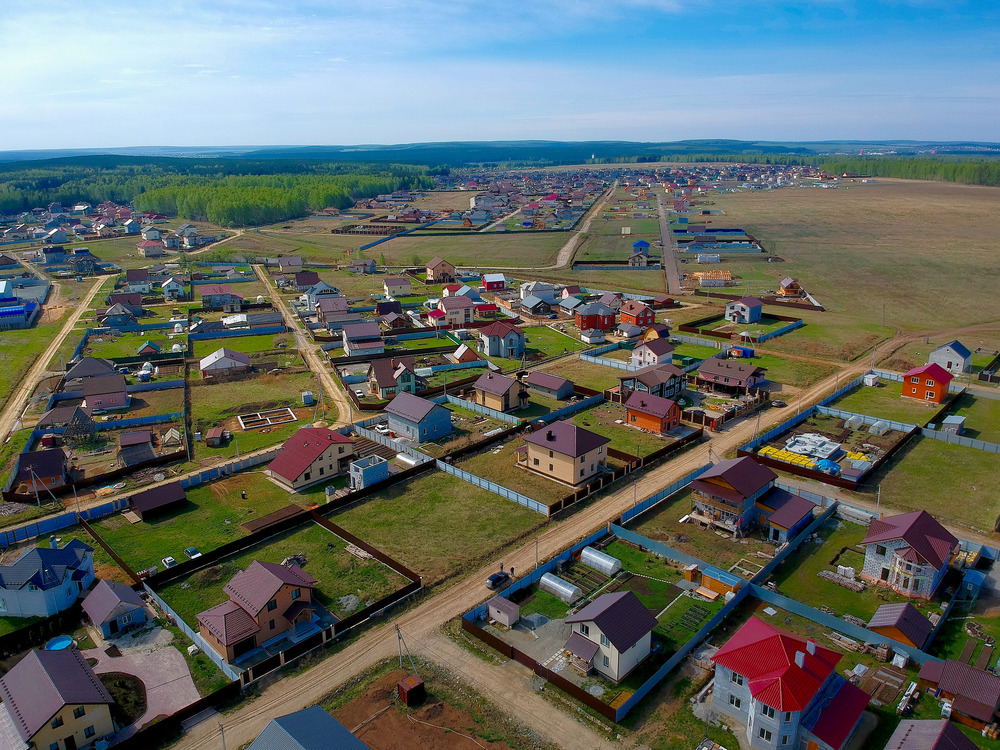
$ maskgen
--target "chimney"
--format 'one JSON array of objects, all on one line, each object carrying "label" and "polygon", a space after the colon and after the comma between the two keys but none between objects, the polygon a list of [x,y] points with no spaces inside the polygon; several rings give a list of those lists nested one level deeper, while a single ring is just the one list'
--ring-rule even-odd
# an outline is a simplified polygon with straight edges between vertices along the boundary
[{"label": "chimney", "polygon": [[795,656],[795,664],[800,668],[804,668],[805,653],[801,651],[796,651]]},{"label": "chimney", "polygon": [[816,655],[816,642],[812,639],[808,639],[806,644],[807,652],[811,655]]},{"label": "chimney", "polygon": [[549,441],[553,441],[555,440],[555,436],[552,430],[548,430],[546,434],[546,440]]}]

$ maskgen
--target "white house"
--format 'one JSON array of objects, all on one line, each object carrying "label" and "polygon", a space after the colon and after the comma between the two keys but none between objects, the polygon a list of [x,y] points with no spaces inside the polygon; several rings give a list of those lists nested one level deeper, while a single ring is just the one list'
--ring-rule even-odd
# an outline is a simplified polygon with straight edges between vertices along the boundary
[{"label": "white house", "polygon": [[224,347],[213,352],[199,361],[199,368],[203,377],[207,375],[228,374],[239,372],[248,372],[250,368],[250,358],[245,354],[233,351]]},{"label": "white house", "polygon": [[575,665],[586,671],[592,668],[617,683],[628,674],[644,659],[649,655],[651,648],[651,634],[658,621],[642,604],[636,595],[629,590],[615,593],[602,595],[574,615],[566,618],[565,622],[573,626],[573,631],[564,647],[575,659]]},{"label": "white house", "polygon": [[383,286],[385,295],[394,298],[401,296],[409,296],[411,293],[411,279],[403,277],[392,277],[384,279]]},{"label": "white house", "polygon": [[731,322],[738,323],[748,324],[756,322],[761,318],[763,304],[761,300],[751,297],[744,297],[726,304],[725,319]]},{"label": "white house", "polygon": [[631,359],[631,364],[638,367],[666,364],[672,364],[672,354],[674,347],[666,338],[660,338],[641,342],[632,350]]},{"label": "white house", "polygon": [[160,286],[165,301],[176,301],[185,297],[185,285],[175,277],[170,277],[162,282]]},{"label": "white house", "polygon": [[66,609],[74,604],[81,593],[87,590],[95,578],[92,548],[75,538],[62,548],[32,548],[27,550],[11,564],[0,566],[0,616],[13,617],[47,617]]},{"label": "white house", "polygon": [[929,355],[928,364],[937,364],[944,369],[954,374],[961,374],[971,370],[972,353],[956,339],[937,348]]},{"label": "white house", "polygon": [[520,299],[523,300],[533,295],[551,304],[556,304],[556,287],[549,283],[542,281],[531,281],[521,285],[519,292]]}]

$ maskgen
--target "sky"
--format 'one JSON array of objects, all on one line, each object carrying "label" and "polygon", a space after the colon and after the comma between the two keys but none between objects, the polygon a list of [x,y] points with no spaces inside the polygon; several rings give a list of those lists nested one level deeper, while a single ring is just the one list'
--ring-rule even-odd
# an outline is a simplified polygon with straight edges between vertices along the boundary
[{"label": "sky", "polygon": [[140,146],[331,145],[515,139],[663,141],[704,138],[789,141],[902,139],[1000,141],[1000,4],[987,0],[885,2],[826,0],[550,0],[491,2],[464,0],[380,0],[308,2],[259,0],[88,2],[1,0],[0,5],[0,67],[4,80],[0,117],[0,150]]}]

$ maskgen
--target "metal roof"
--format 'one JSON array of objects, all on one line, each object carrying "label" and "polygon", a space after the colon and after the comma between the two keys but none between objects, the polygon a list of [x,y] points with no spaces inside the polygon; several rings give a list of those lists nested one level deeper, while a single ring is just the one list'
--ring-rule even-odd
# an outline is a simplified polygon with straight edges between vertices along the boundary
[{"label": "metal roof", "polygon": [[665,338],[657,338],[639,343],[633,350],[633,352],[637,351],[643,348],[647,349],[657,356],[662,356],[673,351],[675,347]]},{"label": "metal roof", "polygon": [[108,375],[113,373],[115,366],[110,360],[89,357],[85,357],[75,364],[67,371],[66,378],[68,380],[80,378],[87,378]]},{"label": "metal roof", "polygon": [[665,418],[670,414],[671,410],[677,407],[676,403],[671,400],[647,393],[639,391],[632,391],[624,404],[627,410],[635,411],[642,414],[647,414],[661,419]]},{"label": "metal roof", "polygon": [[817,738],[836,750],[840,750],[852,734],[867,706],[870,696],[858,687],[836,675],[836,680],[841,683],[839,689],[832,697],[825,699],[819,714],[809,729]]},{"label": "metal roof", "polygon": [[246,750],[369,750],[368,746],[352,735],[349,730],[319,706],[313,706],[297,712],[272,720],[249,746]]},{"label": "metal roof", "polygon": [[643,605],[636,595],[631,590],[602,595],[572,616],[566,618],[566,623],[593,622],[615,647],[620,652],[625,652],[657,626],[657,620]]},{"label": "metal roof", "polygon": [[769,468],[757,462],[748,456],[731,459],[721,461],[700,475],[697,479],[692,482],[692,487],[697,489],[704,485],[711,485],[705,488],[711,492],[718,490],[720,486],[705,481],[712,478],[720,479],[727,483],[740,495],[744,498],[749,497],[776,479],[777,475]]},{"label": "metal roof", "polygon": [[884,750],[976,750],[977,745],[954,724],[947,719],[929,719],[927,720],[904,720],[899,723],[885,746]]},{"label": "metal roof", "polygon": [[862,543],[864,545],[880,542],[899,540],[905,541],[919,557],[939,570],[946,565],[951,552],[958,544],[958,539],[924,510],[873,520]]},{"label": "metal roof", "polygon": [[396,395],[384,410],[389,414],[414,423],[418,423],[425,419],[436,407],[445,408],[433,402],[406,392],[396,393]]},{"label": "metal roof", "polygon": [[904,374],[904,378],[908,378],[912,376],[928,377],[939,383],[948,384],[953,379],[953,375],[936,363],[930,363],[912,369]]},{"label": "metal roof", "polygon": [[92,624],[99,626],[103,623],[115,619],[128,612],[143,608],[144,604],[138,593],[125,584],[115,581],[101,580],[85,599],[82,604],[82,608],[87,614]]},{"label": "metal roof", "polygon": [[503,337],[509,333],[513,332],[522,337],[524,336],[524,331],[514,324],[507,321],[497,321],[478,329],[479,336],[494,337],[492,336]]},{"label": "metal roof", "polygon": [[770,510],[769,523],[789,530],[793,528],[804,518],[811,515],[813,510],[816,506],[808,500],[776,487],[767,492],[762,498],[756,501]]},{"label": "metal roof", "polygon": [[93,377],[86,380],[83,384],[82,388],[84,397],[87,398],[93,396],[122,393],[126,392],[126,381],[124,375],[115,373],[110,375]]},{"label": "metal roof", "polygon": [[35,477],[40,479],[61,476],[65,473],[66,463],[66,457],[62,448],[53,448],[44,450],[19,454],[18,471],[17,479],[30,482]]},{"label": "metal roof", "polygon": [[236,574],[224,588],[225,593],[254,617],[266,606],[283,585],[288,585],[313,589],[318,581],[302,570],[299,566],[292,564],[287,566],[275,563],[268,563],[255,560],[246,569]]},{"label": "metal roof", "polygon": [[10,565],[0,565],[0,587],[7,589],[19,589],[30,583],[43,590],[60,586],[65,580],[67,573],[78,571],[88,552],[92,552],[93,548],[74,538],[66,546],[56,549],[35,547],[27,550]]},{"label": "metal roof", "polygon": [[933,628],[930,620],[926,617],[910,603],[901,603],[883,604],[876,611],[866,626],[871,630],[892,627],[897,629],[918,648],[922,648]]},{"label": "metal roof", "polygon": [[572,382],[564,378],[542,371],[531,371],[524,381],[528,385],[554,390],[558,390],[568,383],[572,386]]},{"label": "metal roof", "polygon": [[250,361],[249,356],[224,347],[216,350],[199,361],[199,369],[203,370],[225,359],[231,360],[236,363],[242,366],[250,366]]},{"label": "metal roof", "polygon": [[230,600],[195,615],[198,622],[206,627],[223,644],[227,646],[238,642],[259,631],[260,627],[251,615],[236,602]]},{"label": "metal roof", "polygon": [[525,438],[525,442],[565,455],[576,458],[611,442],[609,438],[587,430],[565,421],[558,421],[540,429]]},{"label": "metal roof", "polygon": [[175,503],[186,501],[186,493],[180,482],[176,481],[147,489],[134,495],[130,499],[130,504],[133,510],[141,514],[162,508]]},{"label": "metal roof", "polygon": [[474,384],[474,388],[483,392],[498,396],[502,396],[519,383],[515,379],[496,373],[488,372],[481,375]]},{"label": "metal roof", "polygon": [[310,467],[313,462],[322,455],[329,446],[336,443],[352,443],[351,439],[338,432],[327,428],[303,427],[284,442],[278,456],[270,462],[267,469],[292,483]]}]

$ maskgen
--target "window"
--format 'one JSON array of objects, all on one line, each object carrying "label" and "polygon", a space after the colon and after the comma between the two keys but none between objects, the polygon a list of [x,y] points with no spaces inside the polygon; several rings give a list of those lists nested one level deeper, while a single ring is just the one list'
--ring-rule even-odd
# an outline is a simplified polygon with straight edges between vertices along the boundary
[{"label": "window", "polygon": [[554,471],[553,463],[552,465],[551,462],[548,466],[548,469],[550,472]]},{"label": "window", "polygon": [[269,623],[269,629],[272,630],[275,628],[275,620],[270,620]]},{"label": "window", "polygon": [[603,452],[603,446],[602,446],[598,448],[598,454],[602,454]]},{"label": "window", "polygon": [[886,553],[886,547],[882,545],[875,545],[875,552],[877,555],[884,556]]},{"label": "window", "polygon": [[84,734],[86,738],[92,737],[96,734],[94,726],[91,725],[84,730]]},{"label": "window", "polygon": [[268,602],[267,607],[267,611],[273,611],[276,609],[277,605],[276,600],[273,599]]},{"label": "window", "polygon": [[50,750],[60,750],[58,741],[50,744],[49,749]]},{"label": "window", "polygon": [[763,716],[773,719],[775,715],[775,710],[771,707],[763,704],[761,712]]},{"label": "window", "polygon": [[605,667],[609,667],[610,665],[610,660],[608,656],[604,656],[603,661],[603,663]]},{"label": "window", "polygon": [[910,586],[910,579],[908,578],[904,578],[903,581],[903,586],[904,590],[909,590]]},{"label": "window", "polygon": [[295,588],[291,593],[291,599],[294,600],[300,598],[301,593],[301,589]]},{"label": "window", "polygon": [[322,476],[324,475],[324,469],[323,467],[319,467],[319,475]]},{"label": "window", "polygon": [[133,613],[128,613],[123,615],[119,619],[120,625],[125,625],[131,623],[133,620]]},{"label": "window", "polygon": [[581,456],[580,458],[580,462],[581,464],[585,462],[585,456]]},{"label": "window", "polygon": [[76,719],[80,718],[85,715],[85,707],[81,706],[74,709],[73,714],[74,718]]},{"label": "window", "polygon": [[913,581],[912,586],[912,590],[914,593],[918,592],[920,580],[915,578]]},{"label": "window", "polygon": [[925,385],[928,387],[933,387],[935,383],[934,382],[933,380],[929,379],[925,381]]},{"label": "window", "polygon": [[740,699],[733,695],[729,695],[729,701],[731,705],[738,709],[741,707],[741,699]]},{"label": "window", "polygon": [[918,384],[919,382],[919,378],[918,376],[915,376],[911,377],[910,382],[914,384]]},{"label": "window", "polygon": [[930,390],[929,390],[925,392],[925,399],[928,400],[933,400],[935,396],[934,392]]},{"label": "window", "polygon": [[770,742],[772,738],[772,733],[764,728],[760,728],[758,732],[758,736],[763,739],[767,742]]},{"label": "window", "polygon": [[781,745],[784,746],[788,745],[789,738],[787,735],[783,735],[781,741]]},{"label": "window", "polygon": [[582,635],[587,636],[589,635],[589,627],[587,624],[581,623],[580,626],[579,631]]},{"label": "window", "polygon": [[601,644],[604,646],[610,646],[610,644],[609,640],[606,635],[602,634],[600,640]]},{"label": "window", "polygon": [[533,464],[534,466],[538,466],[539,464],[539,460],[538,458],[534,458],[533,460]]},{"label": "window", "polygon": [[554,455],[552,450],[550,450],[549,453],[549,458],[553,458],[553,454]]},{"label": "window", "polygon": [[310,480],[311,476],[312,475],[308,472],[307,471],[304,475],[304,480]]},{"label": "window", "polygon": [[581,478],[585,476],[585,469],[581,469],[580,472],[580,476]]},{"label": "window", "polygon": [[791,720],[791,712],[787,710],[784,714],[784,721],[786,722],[790,722]]},{"label": "window", "polygon": [[51,728],[55,729],[63,725],[64,722],[62,716],[56,716],[51,723]]},{"label": "window", "polygon": [[741,686],[744,684],[744,680],[743,676],[735,673],[731,674],[731,681],[736,684]]}]

